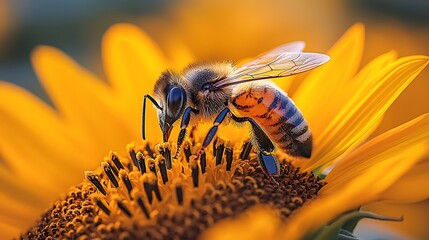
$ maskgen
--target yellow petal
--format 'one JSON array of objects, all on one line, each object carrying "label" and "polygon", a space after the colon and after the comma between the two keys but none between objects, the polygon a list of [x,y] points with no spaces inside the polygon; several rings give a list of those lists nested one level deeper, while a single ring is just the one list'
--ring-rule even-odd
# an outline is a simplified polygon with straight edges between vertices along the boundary
[{"label": "yellow petal", "polygon": [[413,167],[410,171],[405,174],[402,178],[380,194],[380,198],[383,199],[395,202],[406,203],[413,203],[422,201],[429,198],[429,189],[426,184],[429,183],[429,161],[427,160],[424,162],[422,162]]},{"label": "yellow petal", "polygon": [[[185,68],[190,64],[194,63],[195,59],[194,55],[186,45],[179,39],[178,39],[176,34],[172,32],[158,32],[157,35],[156,42],[160,47],[162,51],[165,55],[169,62],[169,67],[170,67],[178,71]],[[156,24],[155,21],[151,23]],[[157,27],[162,27],[161,25]],[[140,31],[142,29],[137,29]]]},{"label": "yellow petal", "polygon": [[103,38],[103,59],[107,76],[113,87],[116,90],[121,94],[131,94],[130,99],[135,94],[140,95],[146,93],[151,93],[155,82],[158,78],[160,74],[167,67],[167,62],[162,52],[156,43],[136,26],[129,24],[116,24],[109,28]]},{"label": "yellow petal", "polygon": [[36,217],[40,215],[40,210],[38,210],[31,205],[22,203],[18,201],[12,196],[8,195],[4,193],[0,193],[0,199],[1,203],[0,210],[0,223],[7,224],[13,226],[29,227],[34,221]]},{"label": "yellow petal", "polygon": [[[10,178],[16,183],[15,186],[28,184],[26,187],[29,192],[41,192],[32,187],[30,183],[36,184],[41,188],[47,190],[53,190],[60,186],[64,187],[64,182],[70,175],[57,171],[60,167],[74,171],[76,170],[74,161],[77,154],[74,147],[74,137],[66,131],[66,127],[58,118],[56,114],[49,106],[26,91],[14,85],[0,81],[0,95],[8,101],[0,101],[0,131],[3,133],[0,139],[1,155],[3,162],[2,169],[15,177]],[[58,181],[52,182],[52,177],[58,177]],[[51,175],[43,174],[46,171],[52,171]],[[4,192],[7,185],[1,185]],[[7,178],[4,173],[2,177]],[[51,161],[51,159],[56,159],[56,161]]]},{"label": "yellow petal", "polygon": [[86,148],[81,149],[82,153],[88,152],[95,153],[95,156],[102,157],[109,149],[118,149],[133,139],[137,139],[139,135],[137,126],[132,126],[128,118],[123,115],[127,110],[120,107],[113,94],[106,84],[101,81],[84,69],[63,53],[55,48],[44,46],[40,46],[33,51],[32,60],[36,72],[41,82],[67,124],[69,130],[75,133]]},{"label": "yellow petal", "polygon": [[344,100],[336,98],[338,92],[342,92],[347,83],[358,70],[362,54],[364,42],[364,26],[361,24],[355,24],[342,36],[327,54],[331,57],[330,61],[321,67],[311,71],[292,98],[303,113],[309,123],[314,135],[318,135],[328,123],[329,118],[335,114],[335,111],[330,111],[331,107],[334,110],[337,103]]},{"label": "yellow petal", "polygon": [[8,224],[0,221],[0,238],[3,239],[12,239],[17,237],[22,231],[22,230],[13,225]]},{"label": "yellow petal", "polygon": [[374,87],[378,82],[366,80],[371,78],[379,73],[381,69],[383,69],[388,66],[392,63],[397,59],[397,53],[394,51],[390,51],[377,57],[369,63],[350,81],[351,85],[348,89],[349,91],[347,94],[357,91],[359,88],[370,89],[366,84],[372,84]]},{"label": "yellow petal", "polygon": [[291,218],[289,224],[285,225],[283,236],[287,236],[293,239],[299,239],[305,233],[314,230],[331,221],[340,214],[356,208],[360,206],[377,200],[377,195],[382,189],[386,189],[389,185],[398,180],[404,172],[408,171],[417,160],[426,154],[426,146],[423,147],[419,146],[408,149],[413,152],[412,156],[406,154],[402,154],[398,156],[392,156],[374,166],[371,166],[366,172],[344,185],[341,189],[337,188],[335,192],[321,196],[300,210]]},{"label": "yellow petal", "polygon": [[[336,165],[332,171],[328,175],[325,180],[329,183],[320,192],[320,194],[334,192],[339,188],[341,188],[341,184],[346,184],[348,180],[355,178],[365,171],[368,166],[372,166],[376,162],[372,162],[368,160],[380,155],[380,154],[388,156],[405,153],[413,154],[408,148],[417,146],[420,144],[429,144],[429,114],[425,114],[413,120],[387,132],[371,140],[364,144]],[[383,161],[383,158],[377,158],[374,160]]]},{"label": "yellow petal", "polygon": [[[125,113],[131,122],[134,130],[140,133],[141,113],[142,100],[144,94],[152,94],[154,84],[161,74],[169,65],[163,54],[157,45],[143,32],[134,25],[126,24],[118,24],[111,27],[106,33],[103,39],[103,58],[106,74],[116,92],[121,98],[123,106],[127,111]],[[162,135],[157,122],[156,112],[154,108],[149,107],[146,113],[147,122],[151,124],[146,128],[148,137],[154,141],[161,140]]]},{"label": "yellow petal", "polygon": [[261,239],[270,240],[278,239],[276,235],[280,221],[279,213],[271,209],[267,208],[261,207],[252,208],[241,214],[237,218],[227,219],[220,221],[205,231],[201,237],[201,239],[216,240],[237,240],[235,239],[257,240]]},{"label": "yellow petal", "polygon": [[[384,113],[399,95],[426,66],[428,64],[429,58],[425,56],[411,56],[402,58],[390,64],[373,77],[364,80],[372,83],[360,84],[366,88],[357,88],[356,94],[351,95],[350,99],[347,103],[325,127],[323,131],[320,135],[315,135],[315,150],[311,161],[305,161],[303,166],[305,170],[311,170],[325,164],[328,166],[350,153],[353,149],[359,145],[374,131],[381,119]],[[356,81],[358,85],[360,80]]]},{"label": "yellow petal", "polygon": [[[4,224],[28,227],[42,210],[47,208],[52,201],[63,191],[71,185],[76,184],[81,177],[71,175],[81,173],[75,162],[77,155],[74,142],[63,123],[59,120],[52,108],[25,90],[9,83],[0,82],[0,94],[5,101],[0,101],[0,130],[1,134],[0,141],[0,203],[0,222],[3,224],[1,234],[5,234],[7,230]],[[83,164],[83,168],[89,165]]]},{"label": "yellow petal", "polygon": [[319,191],[319,197],[308,205],[305,206],[294,215],[286,226],[283,234],[293,239],[298,239],[304,233],[317,228],[327,223],[343,212],[353,209],[365,204],[379,200],[382,193],[396,182],[421,160],[424,155],[428,153],[429,135],[429,115],[424,115],[382,135],[365,144],[355,152],[346,158],[333,169],[326,179],[328,184]]},{"label": "yellow petal", "polygon": [[[50,192],[61,191],[55,186],[47,186],[42,184],[47,184],[48,181],[45,181],[45,179],[40,180],[40,177],[36,176],[32,178],[29,176],[23,176],[13,169],[2,167],[0,169],[0,180],[2,184],[0,186],[1,195],[0,196],[1,202],[4,203],[3,207],[7,207],[6,202],[8,201],[3,198],[11,198],[16,204],[20,204],[23,206],[28,206],[37,211],[44,209],[49,205],[50,201],[57,197],[47,194],[42,191]],[[29,212],[28,216],[38,216],[36,215],[31,215],[31,212]],[[0,213],[0,218],[3,217],[3,213]]]}]

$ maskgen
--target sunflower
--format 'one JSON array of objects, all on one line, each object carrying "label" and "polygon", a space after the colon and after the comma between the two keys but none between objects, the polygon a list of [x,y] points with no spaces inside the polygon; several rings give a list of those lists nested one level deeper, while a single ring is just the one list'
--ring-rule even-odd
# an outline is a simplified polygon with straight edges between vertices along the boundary
[{"label": "sunflower", "polygon": [[[54,109],[24,90],[7,83],[1,83],[0,90],[3,101],[0,102],[1,120],[0,156],[1,186],[0,226],[2,237],[9,237],[24,233],[23,237],[49,236],[64,237],[88,236],[118,238],[182,236],[193,238],[205,233],[207,238],[253,232],[244,226],[251,225],[275,238],[281,236],[297,239],[304,236],[317,237],[351,234],[355,220],[368,217],[384,220],[399,220],[357,210],[360,206],[382,200],[416,202],[429,197],[429,192],[422,190],[422,179],[427,181],[429,166],[424,159],[428,151],[429,115],[424,115],[368,141],[369,137],[379,124],[384,113],[398,96],[425,67],[429,61],[427,56],[412,56],[397,59],[394,51],[383,54],[358,71],[363,48],[364,29],[360,24],[353,26],[329,51],[331,62],[311,72],[301,83],[292,97],[305,116],[314,134],[314,151],[311,160],[290,159],[278,153],[284,159],[278,189],[272,186],[255,163],[256,157],[251,146],[237,130],[230,128],[222,133],[211,149],[195,157],[205,133],[204,126],[198,128],[183,147],[180,161],[170,160],[174,144],[157,144],[161,139],[161,133],[156,126],[148,129],[149,142],[134,141],[139,138],[141,101],[144,93],[150,93],[159,74],[167,67],[180,69],[192,61],[192,55],[179,44],[169,59],[147,35],[133,25],[119,24],[109,29],[103,40],[103,57],[108,83],[102,81],[55,48],[42,45],[35,50],[32,59],[35,70],[54,104]],[[155,112],[149,110],[147,119],[157,126]],[[111,152],[102,160],[109,150],[123,149],[127,144],[127,153]],[[54,200],[70,186],[74,186],[59,201]],[[278,82],[284,89],[288,89],[289,80]],[[36,223],[28,230],[44,209],[48,209]],[[82,171],[87,170],[82,182]]]}]

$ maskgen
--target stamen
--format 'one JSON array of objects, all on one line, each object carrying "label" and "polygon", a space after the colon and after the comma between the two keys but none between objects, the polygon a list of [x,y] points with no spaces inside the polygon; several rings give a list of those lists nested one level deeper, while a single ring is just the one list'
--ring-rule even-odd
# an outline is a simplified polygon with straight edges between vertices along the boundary
[{"label": "stamen", "polygon": [[233,157],[233,151],[232,147],[228,146],[225,151],[226,161],[226,170],[229,171],[231,170],[232,163]]},{"label": "stamen", "polygon": [[148,182],[149,180],[148,174],[150,173],[145,173],[147,174],[144,174],[142,178],[143,178],[143,187],[146,194],[146,197],[149,203],[152,204],[153,198],[152,191],[152,187],[150,183]]},{"label": "stamen", "polygon": [[160,153],[165,159],[167,169],[171,169],[172,167],[172,159],[171,155],[170,144],[167,142],[161,145],[160,144],[159,151]]},{"label": "stamen", "polygon": [[145,149],[148,153],[149,156],[152,157],[153,157],[155,153],[154,152],[150,146],[148,142],[146,142]]},{"label": "stamen", "polygon": [[135,149],[134,151],[135,145],[133,144],[128,144],[127,147],[130,157],[134,165],[138,168],[139,168],[138,162],[137,159]]},{"label": "stamen", "polygon": [[[121,179],[125,185],[127,189],[129,194],[130,194],[133,188],[131,181],[129,179],[127,172],[125,170],[121,169],[119,173],[119,175]],[[130,196],[131,198],[131,195]]]},{"label": "stamen", "polygon": [[145,205],[142,198],[140,197],[138,197],[137,200],[138,205],[144,214],[147,219],[150,219],[150,215],[148,210]]},{"label": "stamen", "polygon": [[217,136],[213,141],[213,156],[216,157],[216,149],[218,138]]},{"label": "stamen", "polygon": [[184,149],[185,157],[186,157],[186,161],[189,162],[190,158],[191,154],[192,155],[190,147],[190,143],[187,141],[185,141],[183,149]]},{"label": "stamen", "polygon": [[191,174],[192,176],[193,184],[194,188],[198,188],[199,184],[198,182],[199,178],[199,170],[195,155],[193,155],[190,160],[190,164],[192,172]]},{"label": "stamen", "polygon": [[207,160],[206,159],[206,153],[203,151],[200,155],[200,161],[201,171],[203,175],[206,171]]},{"label": "stamen", "polygon": [[149,170],[155,174],[155,176],[157,176],[157,172],[156,168],[155,161],[154,159],[150,159],[149,158],[148,163]]},{"label": "stamen", "polygon": [[120,160],[116,152],[110,152],[109,155],[111,155],[111,159],[117,168],[118,170],[125,169]]},{"label": "stamen", "polygon": [[139,171],[142,173],[146,173],[146,169],[145,158],[142,152],[139,151],[136,155],[137,160],[138,164]]},{"label": "stamen", "polygon": [[156,197],[157,197],[158,201],[162,201],[162,196],[160,192],[159,187],[156,181],[152,186],[152,188],[154,192]]},{"label": "stamen", "polygon": [[164,159],[160,159],[158,162],[158,167],[160,170],[160,172],[163,184],[167,184],[166,183],[168,180],[167,170],[166,165],[166,161]]},{"label": "stamen", "polygon": [[179,205],[183,205],[183,189],[181,185],[177,184],[175,189],[177,201]]},{"label": "stamen", "polygon": [[171,149],[168,147],[166,147],[165,150],[164,157],[166,160],[166,165],[167,169],[171,169],[172,168],[172,164]]},{"label": "stamen", "polygon": [[246,158],[247,160],[252,149],[252,144],[249,140],[248,142],[245,142],[243,146],[242,151],[240,154],[240,159],[245,160]]},{"label": "stamen", "polygon": [[117,178],[119,175],[119,171],[115,166],[112,161],[110,157],[106,157],[105,156],[104,161],[107,162],[115,175]]},{"label": "stamen", "polygon": [[91,171],[85,171],[84,173],[86,178],[100,191],[103,195],[106,195],[106,192],[101,183],[98,179],[98,177]]},{"label": "stamen", "polygon": [[111,211],[110,210],[102,201],[99,197],[95,195],[92,199],[96,204],[106,215],[110,215]]},{"label": "stamen", "polygon": [[148,182],[150,185],[151,189],[155,194],[156,198],[157,196],[158,201],[162,201],[162,197],[158,186],[158,183],[156,175],[152,174],[151,173],[148,177]]},{"label": "stamen", "polygon": [[216,165],[218,165],[222,163],[223,151],[224,153],[225,146],[224,141],[222,139],[218,139],[216,147]]},{"label": "stamen", "polygon": [[111,167],[110,166],[107,162],[101,162],[101,166],[108,177],[110,181],[114,186],[116,188],[120,187],[119,186],[118,181],[117,181],[115,176],[113,172]]},{"label": "stamen", "polygon": [[130,211],[121,200],[120,198],[115,198],[114,200],[116,203],[119,209],[128,217],[132,217],[132,213]]},{"label": "stamen", "polygon": [[[139,172],[132,165],[132,152],[128,148],[131,158],[119,157],[115,154],[110,154],[107,160],[101,163],[101,169],[85,172],[86,180],[67,195],[65,200],[59,200],[41,221],[25,235],[31,238],[38,236],[45,238],[52,234],[52,237],[60,239],[78,239],[83,236],[92,236],[104,239],[126,237],[133,239],[155,238],[160,239],[197,239],[203,231],[225,217],[233,217],[257,204],[268,205],[279,210],[282,218],[286,218],[310,199],[314,198],[324,183],[310,173],[303,173],[289,163],[282,163],[280,176],[275,178],[280,187],[273,187],[265,176],[258,163],[255,154],[249,154],[252,148],[250,143],[245,143],[240,156],[252,159],[239,161],[230,143],[218,139],[215,146],[216,158],[201,150],[198,155],[190,155],[188,164],[184,161],[172,161],[172,169],[167,169],[167,163],[163,153],[157,150],[157,155],[153,155],[155,159],[145,157],[138,149],[144,149],[145,145],[133,147]],[[199,149],[199,143],[192,145],[188,140],[188,149]],[[225,170],[231,172],[233,164],[238,169],[232,173],[225,174]],[[126,187],[129,196],[123,195]],[[222,164],[224,154],[226,164]],[[157,179],[157,170],[161,179]],[[121,217],[122,213],[129,218]],[[134,182],[139,178],[139,183]]]}]

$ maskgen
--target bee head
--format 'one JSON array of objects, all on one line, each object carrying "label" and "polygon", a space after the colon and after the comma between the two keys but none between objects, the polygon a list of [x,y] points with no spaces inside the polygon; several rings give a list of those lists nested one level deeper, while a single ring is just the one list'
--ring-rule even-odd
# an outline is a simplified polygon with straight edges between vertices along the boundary
[{"label": "bee head", "polygon": [[174,123],[180,118],[183,113],[187,103],[187,95],[185,90],[181,84],[177,80],[176,76],[170,72],[165,72],[161,77],[155,87],[155,93],[161,101],[162,109],[158,109],[158,118],[159,122],[163,135],[164,141],[168,141]]}]

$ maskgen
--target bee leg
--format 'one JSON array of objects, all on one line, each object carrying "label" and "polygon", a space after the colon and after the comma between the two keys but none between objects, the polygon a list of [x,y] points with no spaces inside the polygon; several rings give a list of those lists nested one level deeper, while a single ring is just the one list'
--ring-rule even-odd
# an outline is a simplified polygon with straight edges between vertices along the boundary
[{"label": "bee leg", "polygon": [[278,159],[275,156],[270,153],[265,153],[262,151],[260,151],[259,154],[259,162],[262,167],[263,172],[265,176],[266,176],[273,186],[279,186],[278,182],[275,180],[272,174],[267,166],[276,166],[276,174],[278,170],[279,172],[280,166]]},{"label": "bee leg", "polygon": [[226,108],[220,112],[214,121],[212,126],[206,136],[203,142],[203,149],[207,147],[216,135],[218,129],[218,125],[220,125],[223,121],[227,115],[231,111],[227,108]]},{"label": "bee leg", "polygon": [[157,109],[162,110],[162,109],[155,99],[151,96],[149,94],[145,94],[144,97],[143,101],[142,118],[142,137],[145,141],[146,138],[145,133],[145,122],[146,104],[146,99],[149,99]]},{"label": "bee leg", "polygon": [[272,175],[278,175],[280,172],[280,165],[278,160],[272,153],[275,148],[272,142],[266,134],[256,122],[252,119],[247,117],[243,118],[239,118],[233,115],[231,116],[234,121],[241,122],[247,121],[251,124],[254,135],[254,138],[258,146],[259,150],[259,162],[262,168],[264,173],[272,184],[278,185]]},{"label": "bee leg", "polygon": [[191,116],[191,112],[196,113],[198,112],[198,110],[191,107],[187,107],[184,112],[181,123],[181,129],[178,137],[177,144],[177,150],[173,158],[177,158],[179,153],[180,153],[180,148],[183,142],[186,135],[186,129],[189,124]]}]

